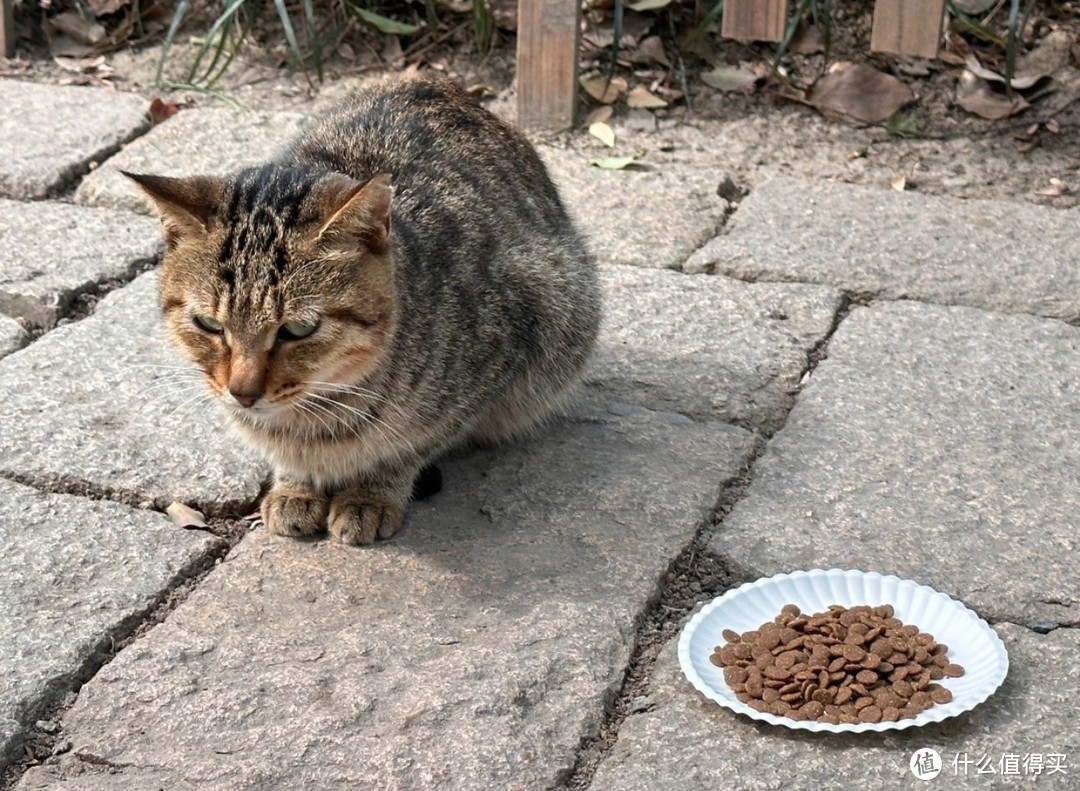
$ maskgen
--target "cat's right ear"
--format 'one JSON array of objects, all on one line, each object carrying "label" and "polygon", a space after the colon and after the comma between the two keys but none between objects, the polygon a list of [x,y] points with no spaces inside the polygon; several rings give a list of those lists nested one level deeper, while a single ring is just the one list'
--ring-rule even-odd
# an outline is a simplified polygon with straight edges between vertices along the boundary
[{"label": "cat's right ear", "polygon": [[121,171],[123,175],[135,182],[151,200],[161,219],[166,243],[170,248],[174,247],[185,237],[206,232],[211,218],[219,209],[225,186],[224,179],[205,176],[179,178],[131,173]]}]

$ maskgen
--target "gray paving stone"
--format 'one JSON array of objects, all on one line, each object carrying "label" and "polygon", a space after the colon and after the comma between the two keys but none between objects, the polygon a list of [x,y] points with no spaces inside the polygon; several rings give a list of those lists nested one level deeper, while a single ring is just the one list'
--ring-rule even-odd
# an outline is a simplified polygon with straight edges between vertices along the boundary
[{"label": "gray paving stone", "polygon": [[159,323],[156,295],[156,273],[151,272],[102,300],[92,317],[54,329],[23,352],[0,361],[0,473],[35,482],[43,488],[108,493],[112,498],[138,505],[146,500],[161,508],[176,499],[220,514],[253,504],[266,471],[222,429],[218,410],[201,381],[193,373],[179,374],[175,367],[183,364],[167,345]]},{"label": "gray paving stone", "polygon": [[997,311],[1031,313],[1074,321],[1080,320],[1080,246],[1075,231],[1078,213],[1003,201],[964,201],[905,192],[790,179],[774,179],[755,188],[729,222],[727,230],[691,256],[686,271],[710,271],[751,280],[791,280],[826,284],[858,293],[979,307]]},{"label": "gray paving stone", "polygon": [[589,238],[590,247],[601,263],[657,268],[679,269],[690,254],[715,234],[723,216],[722,202],[715,192],[723,175],[699,156],[650,151],[649,170],[602,170],[590,164],[596,158],[610,156],[612,152],[588,148],[577,140],[563,140],[558,144],[539,145],[539,150],[572,216]]},{"label": "gray paving stone", "polygon": [[125,212],[108,211],[52,202],[24,203],[0,199],[0,246],[5,251],[0,263],[0,312],[24,319],[31,325],[47,328],[52,327],[77,295],[104,281],[127,280],[156,260],[162,249],[159,224],[154,220]]},{"label": "gray paving stone", "polygon": [[[654,791],[658,789],[762,791],[776,789],[866,789],[886,791],[935,787],[982,789],[1029,787],[1061,789],[1076,788],[1076,756],[1080,743],[1070,702],[1080,695],[1080,676],[1076,672],[1075,656],[1080,648],[1080,632],[1066,628],[1042,636],[1007,622],[995,627],[1010,653],[1010,675],[995,695],[966,715],[937,724],[886,734],[799,734],[737,715],[704,698],[691,687],[678,666],[675,639],[664,648],[650,677],[649,696],[654,705],[649,711],[630,715],[621,725],[613,751],[600,763],[590,786],[590,791]],[[932,781],[917,780],[908,768],[913,754],[926,748],[937,750],[943,760],[942,773]],[[1024,755],[1065,754],[1066,773],[1024,774]],[[1017,756],[1020,775],[1001,775],[1006,755]],[[973,763],[988,755],[996,774],[978,774]]]},{"label": "gray paving stone", "polygon": [[22,755],[22,744],[46,707],[85,680],[88,669],[104,660],[113,648],[113,641],[127,635],[166,591],[203,564],[219,539],[173,527],[164,516],[102,501],[90,501],[66,495],[47,494],[0,479],[0,635],[0,679],[0,767]]},{"label": "gray paving stone", "polygon": [[20,324],[13,319],[0,314],[0,358],[19,350],[29,343],[29,336]]},{"label": "gray paving stone", "polygon": [[679,412],[700,418],[719,419],[756,430],[772,431],[780,425],[789,410],[810,352],[830,331],[842,298],[837,291],[816,286],[779,284],[748,284],[721,277],[697,276],[625,266],[602,267],[601,272],[605,309],[600,343],[587,381],[618,390],[620,398],[652,408]]},{"label": "gray paving stone", "polygon": [[307,122],[306,116],[295,113],[258,113],[220,108],[183,110],[121,151],[84,179],[76,192],[75,199],[78,203],[151,213],[146,199],[119,171],[175,176],[202,174],[222,174],[265,161],[295,136]]},{"label": "gray paving stone", "polygon": [[882,572],[920,581],[958,598],[992,621],[1080,624],[1080,563],[1076,551],[1076,519],[1080,504],[1080,330],[1054,320],[904,302],[853,310],[831,339],[825,358],[800,394],[783,429],[775,435],[754,467],[752,483],[709,545],[738,574],[750,579],[783,571],[835,566]]},{"label": "gray paving stone", "polygon": [[[299,542],[253,532],[159,628],[126,649],[85,687],[64,720],[64,737],[73,743],[72,757],[28,774],[20,787],[93,788],[303,788],[490,789],[551,787],[570,771],[580,739],[596,727],[607,696],[617,689],[634,640],[635,624],[674,552],[686,543],[714,505],[719,483],[735,475],[755,444],[751,434],[732,426],[600,401],[524,443],[463,456],[445,464],[443,493],[411,507],[405,527],[394,540],[363,551],[329,541]],[[113,775],[96,774],[105,763],[118,768]]]},{"label": "gray paving stone", "polygon": [[23,199],[41,199],[60,192],[92,166],[117,150],[121,145],[149,128],[148,105],[143,97],[122,92],[80,87],[63,87],[6,80],[0,80],[0,106],[6,109],[0,116],[0,197]]}]

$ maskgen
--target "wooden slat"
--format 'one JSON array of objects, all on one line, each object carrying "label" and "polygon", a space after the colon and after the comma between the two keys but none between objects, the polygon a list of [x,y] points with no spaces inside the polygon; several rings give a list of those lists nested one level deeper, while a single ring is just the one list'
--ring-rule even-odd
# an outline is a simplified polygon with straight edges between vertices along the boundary
[{"label": "wooden slat", "polygon": [[788,0],[724,0],[721,36],[742,41],[782,41],[787,23]]},{"label": "wooden slat", "polygon": [[13,15],[13,8],[14,0],[0,0],[0,4],[2,4],[2,13],[0,13],[0,47],[2,47],[2,52],[0,52],[4,57],[11,58],[15,56],[15,33]]},{"label": "wooden slat", "polygon": [[578,51],[580,32],[580,0],[518,0],[517,87],[518,122],[521,127],[529,129],[559,130],[573,127],[577,102]]},{"label": "wooden slat", "polygon": [[871,50],[912,57],[935,58],[939,50],[944,14],[944,0],[876,0],[871,38]]}]

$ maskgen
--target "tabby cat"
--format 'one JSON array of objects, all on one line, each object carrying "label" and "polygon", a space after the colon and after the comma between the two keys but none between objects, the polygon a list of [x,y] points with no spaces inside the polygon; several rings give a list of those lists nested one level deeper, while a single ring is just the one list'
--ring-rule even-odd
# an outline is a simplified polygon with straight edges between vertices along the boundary
[{"label": "tabby cat", "polygon": [[160,305],[170,339],[198,366],[233,424],[274,466],[273,486],[261,504],[262,519],[271,533],[298,536],[327,531],[347,544],[368,544],[398,531],[417,473],[446,447],[466,439],[501,441],[533,425],[551,410],[582,369],[597,334],[600,307],[595,268],[536,152],[521,134],[482,108],[465,92],[445,79],[417,76],[393,78],[352,96],[270,162],[225,178],[205,176],[182,178],[127,174],[149,195],[161,218],[167,249],[160,279]]}]

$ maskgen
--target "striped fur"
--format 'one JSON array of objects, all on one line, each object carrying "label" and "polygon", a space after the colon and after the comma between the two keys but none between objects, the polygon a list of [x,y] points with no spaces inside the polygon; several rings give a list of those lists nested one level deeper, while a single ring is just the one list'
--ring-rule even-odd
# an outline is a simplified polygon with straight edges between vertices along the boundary
[{"label": "striped fur", "polygon": [[301,536],[326,530],[347,543],[365,544],[398,530],[416,473],[443,449],[466,438],[499,441],[528,428],[547,415],[580,372],[596,337],[600,308],[594,266],[538,156],[523,136],[484,110],[456,86],[436,78],[394,78],[356,95],[324,118],[275,160],[227,178],[132,176],[152,198],[162,217],[168,249],[161,278],[160,301],[170,337],[199,368],[240,433],[271,459],[276,481],[261,508],[268,530]]}]

